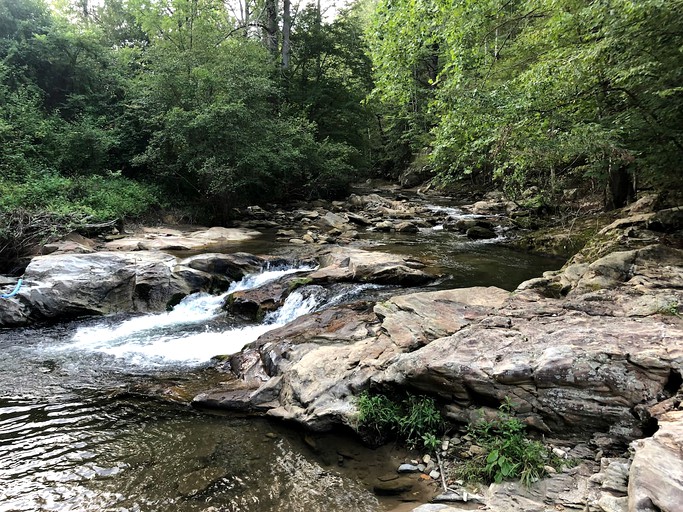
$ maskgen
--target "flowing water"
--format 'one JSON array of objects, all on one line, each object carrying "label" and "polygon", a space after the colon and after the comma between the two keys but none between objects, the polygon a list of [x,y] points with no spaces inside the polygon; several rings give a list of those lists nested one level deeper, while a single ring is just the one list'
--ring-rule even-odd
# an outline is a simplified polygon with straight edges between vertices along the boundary
[{"label": "flowing water", "polygon": [[[370,479],[364,480],[369,467],[375,473],[392,470],[386,452],[365,452],[348,439],[328,437],[312,450],[299,432],[266,421],[200,413],[183,406],[145,401],[124,393],[141,382],[158,381],[189,382],[205,370],[211,356],[234,353],[267,331],[307,313],[362,296],[396,292],[369,285],[333,288],[323,293],[303,290],[292,293],[280,309],[268,315],[261,324],[241,324],[220,308],[228,292],[256,287],[287,274],[307,270],[298,268],[268,270],[244,279],[222,295],[197,294],[187,297],[170,312],[135,316],[113,316],[31,328],[0,330],[0,512],[27,511],[374,511],[393,506],[392,502],[380,502],[371,491]],[[376,249],[427,258],[432,270],[445,274],[441,286],[499,285],[508,289],[546,269],[559,266],[557,261],[540,259],[506,249],[491,242],[470,242],[436,227],[411,236],[376,234],[362,242]],[[356,455],[345,459],[344,467],[339,467],[339,452],[355,451]],[[443,210],[446,216],[460,215],[457,211]]]}]

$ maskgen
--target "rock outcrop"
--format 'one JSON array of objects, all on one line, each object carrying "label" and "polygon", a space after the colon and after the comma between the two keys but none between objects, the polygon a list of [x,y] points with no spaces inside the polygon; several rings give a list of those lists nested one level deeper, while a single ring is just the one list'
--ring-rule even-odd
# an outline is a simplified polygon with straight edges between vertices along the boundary
[{"label": "rock outcrop", "polygon": [[0,311],[0,326],[15,326],[43,320],[54,320],[89,315],[99,315],[120,312],[160,311],[179,298],[194,292],[225,288],[233,281],[261,266],[266,261],[249,255],[238,255],[207,254],[182,260],[171,255],[156,251],[140,251],[136,252],[103,252],[88,254],[54,254],[34,258],[25,270],[22,288],[15,297],[3,301],[3,307]]},{"label": "rock outcrop", "polygon": [[382,252],[366,251],[349,247],[335,247],[327,251],[323,251],[319,256],[320,269],[308,276],[316,283],[343,282],[357,282],[411,286],[419,285],[433,280],[434,276],[423,272],[424,264],[416,260],[392,254]]},{"label": "rock outcrop", "polygon": [[[184,296],[198,291],[223,291],[249,273],[257,272],[269,264],[290,266],[298,262],[275,258],[267,259],[245,253],[226,254],[208,253],[181,259],[161,251],[108,251],[88,254],[53,254],[34,258],[27,267],[23,276],[24,284],[17,296],[3,301],[3,307],[0,311],[0,327],[24,325],[32,322],[120,312],[140,312],[164,310]],[[369,283],[399,286],[425,284],[436,277],[421,270],[422,263],[401,256],[350,248],[335,247],[321,252],[317,257],[321,268],[315,271],[305,271],[272,283],[266,288],[238,292],[230,297],[228,308],[253,320],[280,306],[292,290],[302,285],[341,283]],[[13,286],[16,281],[9,279],[7,284]],[[307,262],[314,264],[316,260],[310,257]]]},{"label": "rock outcrop", "polygon": [[[483,406],[494,406],[511,397],[521,418],[539,430],[558,435],[608,432],[613,442],[624,444],[642,435],[649,416],[644,408],[675,392],[676,375],[683,374],[683,320],[670,308],[683,302],[680,285],[683,274],[683,251],[651,246],[628,255],[619,254],[570,272],[574,284],[569,298],[553,298],[526,285],[514,294],[491,288],[463,289],[402,295],[370,308],[366,306],[334,308],[300,319],[257,340],[248,350],[250,368],[231,367],[241,390],[240,407],[252,407],[271,415],[298,421],[313,429],[324,429],[338,423],[351,423],[354,415],[353,395],[370,385],[408,387],[440,397],[453,419],[468,417],[462,411]],[[234,401],[229,384],[217,392],[196,397],[197,405],[221,406],[223,400]],[[597,273],[614,279],[594,284]],[[663,267],[667,280],[654,278]],[[644,307],[667,302],[667,308]],[[242,392],[246,382],[251,393]]]},{"label": "rock outcrop", "polygon": [[260,234],[258,231],[239,228],[212,227],[202,229],[184,230],[172,228],[144,228],[140,234],[128,236],[121,236],[105,244],[105,249],[109,251],[148,251],[157,250],[161,251],[172,250],[204,251],[215,250],[220,247],[228,246],[232,243],[251,239]]},{"label": "rock outcrop", "polygon": [[630,469],[628,484],[628,512],[673,512],[681,510],[683,506],[683,410],[672,410],[658,418],[659,430],[650,438],[634,441],[633,446],[635,452]]}]

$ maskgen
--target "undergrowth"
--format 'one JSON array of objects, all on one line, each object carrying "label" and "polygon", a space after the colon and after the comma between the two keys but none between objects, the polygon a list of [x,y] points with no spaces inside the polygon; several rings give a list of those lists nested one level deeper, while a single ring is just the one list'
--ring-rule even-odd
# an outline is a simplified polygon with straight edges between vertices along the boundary
[{"label": "undergrowth", "polygon": [[526,434],[524,424],[512,415],[513,411],[511,402],[507,400],[501,405],[499,417],[491,422],[482,420],[468,426],[468,435],[472,438],[472,442],[484,449],[483,453],[461,463],[457,470],[458,477],[467,481],[481,481],[489,483],[518,478],[526,487],[546,475],[548,466],[559,469],[563,462],[547,447],[542,442],[529,439]]},{"label": "undergrowth", "polygon": [[436,405],[434,399],[427,396],[409,394],[396,398],[390,397],[384,394],[365,391],[356,398],[356,405],[358,409],[357,428],[360,435],[373,444],[381,444],[392,438],[405,442],[411,447],[423,446],[431,450],[435,449],[439,442],[437,435],[443,429],[444,420]]}]

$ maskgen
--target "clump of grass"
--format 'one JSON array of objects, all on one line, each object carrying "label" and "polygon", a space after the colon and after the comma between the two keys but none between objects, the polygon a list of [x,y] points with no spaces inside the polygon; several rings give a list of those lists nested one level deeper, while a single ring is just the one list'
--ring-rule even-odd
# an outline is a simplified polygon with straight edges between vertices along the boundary
[{"label": "clump of grass", "polygon": [[679,302],[675,300],[669,302],[665,305],[658,309],[656,312],[660,314],[671,316],[680,316],[679,310],[680,306]]}]

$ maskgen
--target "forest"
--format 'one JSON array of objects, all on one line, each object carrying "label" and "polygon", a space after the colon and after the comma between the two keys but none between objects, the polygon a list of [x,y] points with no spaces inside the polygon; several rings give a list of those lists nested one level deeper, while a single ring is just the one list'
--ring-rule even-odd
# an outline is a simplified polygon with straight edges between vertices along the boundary
[{"label": "forest", "polygon": [[408,166],[423,168],[436,186],[499,190],[514,199],[524,197],[530,206],[553,205],[565,187],[604,191],[606,209],[620,207],[633,198],[636,189],[680,189],[683,154],[683,0],[357,0],[330,16],[324,5],[286,0],[61,0],[0,0],[0,247],[16,247],[20,238],[81,224],[137,217],[162,209],[179,209],[194,221],[227,223],[238,206],[342,196],[351,184],[370,177],[396,178]]}]

